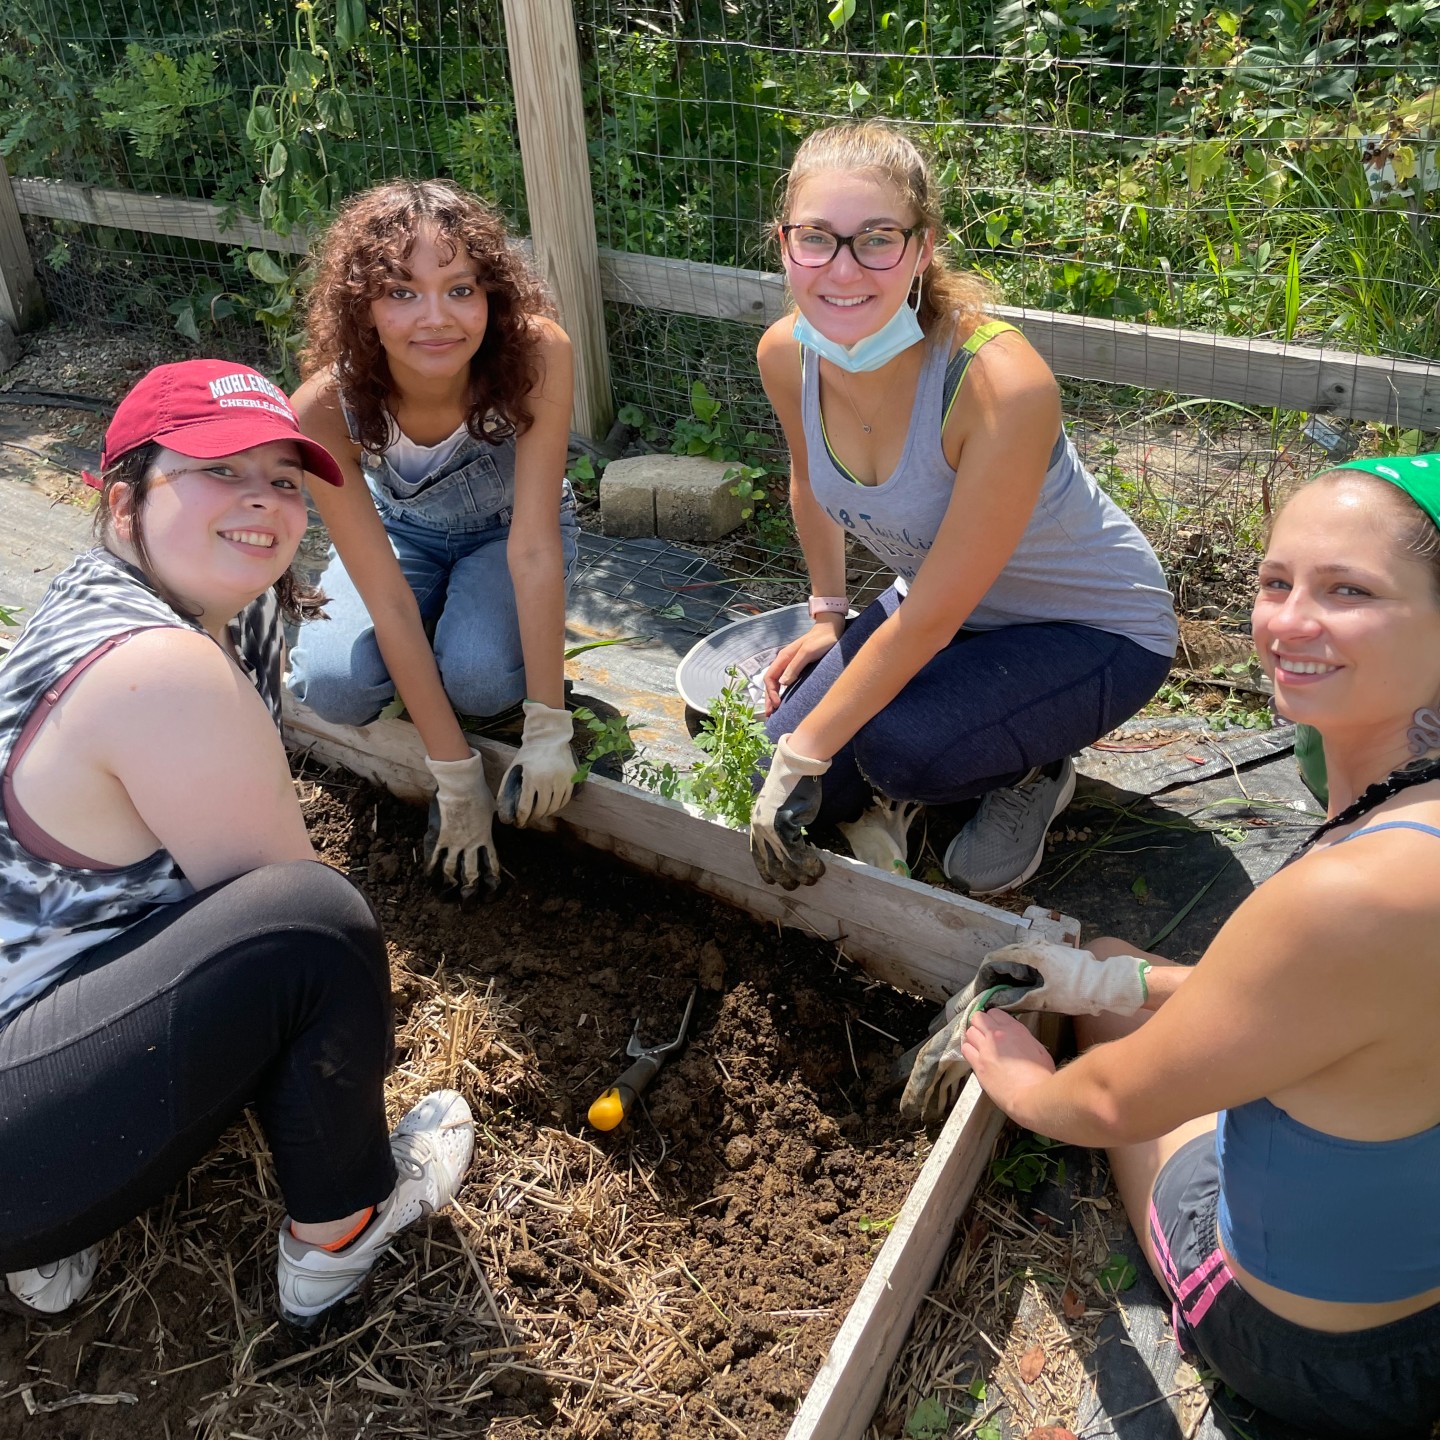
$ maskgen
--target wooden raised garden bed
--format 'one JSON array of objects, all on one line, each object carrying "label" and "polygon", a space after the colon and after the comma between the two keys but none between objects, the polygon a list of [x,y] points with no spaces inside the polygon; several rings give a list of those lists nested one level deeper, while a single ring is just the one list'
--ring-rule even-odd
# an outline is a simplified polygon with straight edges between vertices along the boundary
[{"label": "wooden raised garden bed", "polygon": [[[623,784],[592,776],[552,825],[649,873],[691,884],[750,913],[834,942],[843,955],[877,980],[927,1000],[942,1001],[967,982],[984,953],[1029,934],[1075,944],[1080,926],[1071,918],[1033,906],[1021,917],[829,853],[825,877],[812,888],[789,894],[763,884],[755,874],[744,835],[688,814],[678,805]],[[935,1141],[789,1430],[788,1440],[856,1440],[864,1433],[916,1311],[940,1266],[954,1227],[979,1181],[1003,1118],[972,1080]],[[357,729],[326,724],[298,704],[287,708],[287,742],[292,748],[371,780],[405,800],[422,802],[431,790],[417,734],[405,721],[385,720]],[[495,784],[514,753],[506,744],[473,738]]]}]

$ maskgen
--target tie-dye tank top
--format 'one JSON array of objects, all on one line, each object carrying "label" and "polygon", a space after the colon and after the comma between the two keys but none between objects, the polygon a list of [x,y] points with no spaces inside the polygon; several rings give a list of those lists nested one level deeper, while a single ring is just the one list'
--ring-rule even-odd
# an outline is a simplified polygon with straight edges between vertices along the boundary
[{"label": "tie-dye tank top", "polygon": [[[131,865],[112,867],[72,865],[37,857],[21,844],[0,804],[0,1026],[54,981],[84,952],[145,918],[158,907],[187,897],[193,890],[171,855],[162,849]],[[11,758],[27,719],[46,694],[88,656],[141,630],[169,627],[203,630],[196,621],[174,611],[139,571],[106,550],[97,548],[83,554],[56,578],[0,669],[0,775],[8,775]],[[279,725],[283,644],[276,598],[269,590],[231,622],[230,633],[236,654]]]}]

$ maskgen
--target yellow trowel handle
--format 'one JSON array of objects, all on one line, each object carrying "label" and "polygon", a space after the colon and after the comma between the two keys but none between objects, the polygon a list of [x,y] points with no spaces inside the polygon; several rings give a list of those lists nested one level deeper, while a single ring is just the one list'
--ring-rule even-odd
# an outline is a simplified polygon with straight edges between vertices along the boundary
[{"label": "yellow trowel handle", "polygon": [[661,1060],[643,1055],[625,1071],[619,1079],[593,1102],[588,1112],[588,1121],[596,1130],[609,1131],[618,1126],[632,1108],[637,1097],[648,1085],[660,1068]]}]

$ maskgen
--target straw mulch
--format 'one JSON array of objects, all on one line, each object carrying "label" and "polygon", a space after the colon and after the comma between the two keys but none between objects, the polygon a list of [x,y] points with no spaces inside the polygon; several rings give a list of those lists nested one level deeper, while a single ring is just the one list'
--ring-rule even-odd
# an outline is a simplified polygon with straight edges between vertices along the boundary
[{"label": "straw mulch", "polygon": [[[1098,1333],[1105,1318],[1124,1306],[1127,1277],[1118,1271],[1117,1243],[1128,1222],[1101,1158],[1071,1150],[1060,1152],[1073,1167],[1069,1185],[1055,1183],[1058,1167],[1052,1161],[1050,1183],[1030,1195],[1003,1181],[1004,1165],[995,1164],[962,1220],[933,1288],[925,1298],[906,1346],[889,1376],[884,1397],[865,1440],[891,1440],[900,1434],[945,1437],[1021,1437],[1059,1427],[1061,1433],[1081,1431],[1088,1362],[1094,1369]],[[1187,1436],[1195,1433],[1209,1406],[1209,1397],[1194,1369],[1180,1361],[1173,1396]],[[1009,1127],[997,1141],[997,1158],[1023,1140]],[[931,1432],[925,1424],[932,1416],[946,1428]]]}]

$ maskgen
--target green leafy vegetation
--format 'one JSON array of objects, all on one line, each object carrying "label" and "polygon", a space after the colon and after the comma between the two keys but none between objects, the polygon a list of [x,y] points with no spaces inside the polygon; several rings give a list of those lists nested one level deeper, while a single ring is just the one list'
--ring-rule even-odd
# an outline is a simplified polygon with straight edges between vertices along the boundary
[{"label": "green leafy vegetation", "polygon": [[[950,1433],[950,1411],[948,1406],[936,1396],[932,1395],[921,1400],[910,1413],[904,1428],[905,1440],[942,1440]],[[853,6],[853,0],[841,0],[841,4],[849,3]]]},{"label": "green leafy vegetation", "polygon": [[[1429,356],[1440,339],[1440,319],[1428,297],[1440,271],[1433,234],[1440,0],[1257,0],[1243,7],[1178,0],[1139,10],[1128,0],[839,0],[810,7],[774,0],[738,7],[712,0],[643,16],[578,0],[582,84],[600,243],[620,249],[713,263],[763,267],[774,184],[803,135],[825,116],[883,116],[907,121],[938,155],[952,249],[1020,303],[1224,331]],[[385,175],[443,173],[496,199],[521,231],[527,226],[499,3],[417,9],[388,0],[181,0],[132,24],[93,0],[31,6],[0,0],[0,150],[12,172],[213,200],[259,217],[282,233],[321,226],[343,196]],[[686,454],[728,449],[691,389],[691,413],[674,408]],[[228,318],[209,296],[186,294],[174,320],[186,332]],[[55,222],[50,264],[75,264],[73,223]],[[264,324],[273,296],[234,310]],[[251,284],[242,259],[231,291]]]},{"label": "green leafy vegetation", "polygon": [[1096,1272],[1096,1277],[1101,1286],[1113,1293],[1130,1289],[1138,1280],[1138,1269],[1125,1254],[1116,1252],[1111,1254],[1106,1261]]},{"label": "green leafy vegetation", "polygon": [[669,799],[676,799],[694,806],[708,817],[718,819],[735,828],[745,828],[749,823],[754,801],[754,778],[761,762],[773,751],[762,722],[747,698],[744,681],[736,678],[718,694],[695,740],[704,757],[692,770],[681,772],[670,761],[658,765],[643,756],[628,771],[629,779]]},{"label": "green leafy vegetation", "polygon": [[628,716],[617,714],[601,719],[586,707],[576,707],[573,713],[577,736],[585,741],[580,763],[573,778],[575,784],[587,779],[597,761],[611,755],[618,755],[622,761],[634,754],[636,749],[629,727]]},{"label": "green leafy vegetation", "polygon": [[1017,1135],[1005,1154],[992,1161],[990,1171],[992,1182],[1023,1194],[1029,1194],[1045,1181],[1050,1180],[1063,1184],[1065,1176],[1065,1164],[1059,1153],[1063,1148],[1062,1143],[1028,1132],[1022,1132]]},{"label": "green leafy vegetation", "polygon": [[868,1237],[882,1238],[890,1233],[898,1217],[898,1213],[887,1218],[876,1219],[866,1215],[861,1215],[856,1219],[855,1224],[857,1230]]}]

